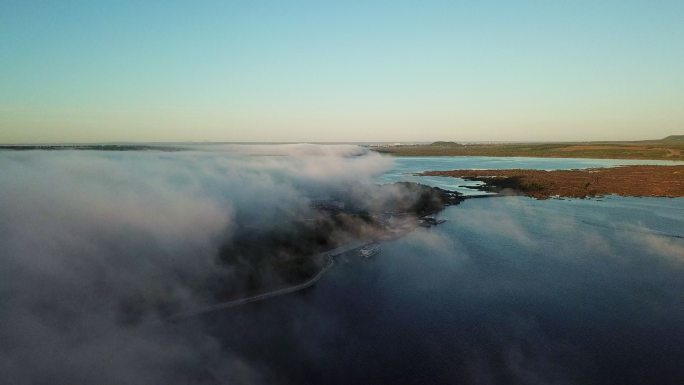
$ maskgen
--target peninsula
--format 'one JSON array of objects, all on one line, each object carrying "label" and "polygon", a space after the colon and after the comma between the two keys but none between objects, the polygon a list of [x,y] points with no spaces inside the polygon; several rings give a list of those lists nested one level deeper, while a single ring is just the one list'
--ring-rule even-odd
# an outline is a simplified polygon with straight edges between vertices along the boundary
[{"label": "peninsula", "polygon": [[541,170],[510,169],[506,170],[468,170],[430,171],[424,172],[418,175],[455,177],[473,181],[479,181],[484,184],[475,188],[483,191],[524,195],[540,199],[546,199],[552,197],[563,197],[582,198],[609,195],[613,195],[644,197],[684,197],[684,166],[621,166],[621,167],[547,171]]}]

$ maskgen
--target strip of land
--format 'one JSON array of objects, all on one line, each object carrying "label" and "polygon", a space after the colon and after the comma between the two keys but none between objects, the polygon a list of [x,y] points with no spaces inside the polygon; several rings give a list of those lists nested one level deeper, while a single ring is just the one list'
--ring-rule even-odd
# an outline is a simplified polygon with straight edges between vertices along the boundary
[{"label": "strip of land", "polygon": [[181,151],[186,149],[182,147],[158,144],[159,145],[131,144],[55,144],[33,145],[4,145],[0,144],[0,150],[26,151],[33,150],[49,151],[60,150],[74,150],[97,151]]},{"label": "strip of land", "polygon": [[341,246],[327,252],[323,253],[327,258],[327,263],[318,273],[309,279],[301,283],[252,296],[223,302],[184,312],[175,314],[166,319],[170,321],[174,321],[235,307],[251,303],[266,300],[275,297],[300,291],[311,287],[317,283],[333,265],[336,257],[359,249],[374,242],[373,240],[360,240],[350,244]]},{"label": "strip of land", "polygon": [[556,170],[552,171],[516,169],[500,170],[470,170],[428,171],[418,175],[456,177],[473,181],[479,181],[484,184],[476,188],[483,191],[525,195],[540,199],[546,199],[552,197],[564,197],[581,198],[611,195],[642,197],[684,197],[684,166],[624,166],[620,167],[584,169],[580,170]]},{"label": "strip of land", "polygon": [[506,157],[538,157],[571,158],[620,159],[680,160],[684,160],[684,135],[675,135],[657,140],[606,142],[574,142],[552,143],[494,143],[464,144],[453,142],[436,142],[429,144],[422,144],[379,146],[371,147],[378,152],[400,156],[483,156]]}]

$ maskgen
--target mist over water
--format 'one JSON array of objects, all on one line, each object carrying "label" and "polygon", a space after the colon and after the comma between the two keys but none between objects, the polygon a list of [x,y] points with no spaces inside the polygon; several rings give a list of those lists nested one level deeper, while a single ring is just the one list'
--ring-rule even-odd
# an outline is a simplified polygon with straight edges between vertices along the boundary
[{"label": "mist over water", "polygon": [[[679,384],[684,376],[684,329],[684,240],[664,235],[653,235],[654,231],[682,229],[682,200],[611,198],[604,200],[540,201],[519,197],[471,200],[449,209],[442,216],[450,221],[433,229],[420,229],[399,240],[383,244],[382,252],[372,261],[351,258],[341,264],[313,290],[300,296],[254,305],[243,312],[219,314],[209,318],[228,343],[274,371],[271,381],[284,383],[547,384]],[[244,331],[249,338],[237,337],[223,328],[227,324]]]},{"label": "mist over water", "polygon": [[[431,169],[423,160],[385,158],[356,146],[246,146],[228,145],[170,153],[156,152],[36,151],[0,153],[0,381],[15,384],[138,384],[177,383],[216,384],[374,383],[471,384],[682,384],[684,373],[684,200],[674,199],[608,197],[600,200],[536,200],[520,197],[469,200],[440,213],[449,222],[433,228],[417,230],[398,240],[382,243],[382,253],[370,259],[344,255],[317,285],[305,291],[174,323],[160,322],[167,306],[190,308],[212,302],[199,283],[211,278],[238,279],[239,275],[217,264],[217,252],[247,230],[257,232],[279,231],[300,217],[310,215],[310,202],[332,192],[382,201],[383,196],[368,195],[375,182],[411,178],[407,173]],[[543,160],[544,167],[571,168],[562,160]],[[471,168],[487,168],[493,160],[469,160]],[[458,159],[442,167],[458,168]]]},{"label": "mist over water", "polygon": [[168,153],[156,151],[48,151],[0,152],[0,371],[4,382],[17,384],[130,383],[225,383],[252,380],[252,367],[221,347],[219,341],[200,327],[174,327],[159,322],[171,312],[201,306],[215,300],[207,291],[207,282],[219,281],[237,288],[244,286],[237,271],[218,263],[221,248],[231,244],[239,234],[277,234],[299,219],[311,215],[310,201],[331,191],[351,190],[362,195],[373,176],[389,168],[391,162],[356,146],[287,145],[283,146],[254,146],[208,151],[197,150]]}]

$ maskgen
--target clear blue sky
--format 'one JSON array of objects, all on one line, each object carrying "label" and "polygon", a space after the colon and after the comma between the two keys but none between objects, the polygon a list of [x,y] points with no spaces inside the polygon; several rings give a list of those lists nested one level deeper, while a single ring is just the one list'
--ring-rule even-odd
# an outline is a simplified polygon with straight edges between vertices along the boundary
[{"label": "clear blue sky", "polygon": [[196,141],[332,141],[641,139],[684,132],[684,1],[334,1],[237,1],[233,2],[123,1],[5,1],[0,2],[0,142]]}]

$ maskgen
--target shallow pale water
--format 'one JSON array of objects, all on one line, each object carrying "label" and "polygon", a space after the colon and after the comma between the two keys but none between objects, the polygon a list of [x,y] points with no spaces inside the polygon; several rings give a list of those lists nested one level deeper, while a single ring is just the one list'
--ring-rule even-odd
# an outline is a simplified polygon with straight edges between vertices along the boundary
[{"label": "shallow pale water", "polygon": [[389,183],[399,181],[412,181],[463,193],[467,195],[479,195],[483,193],[462,186],[477,186],[479,182],[466,181],[460,178],[432,176],[420,177],[413,175],[424,171],[441,171],[459,169],[539,169],[544,170],[579,169],[601,167],[611,167],[625,165],[682,165],[684,162],[678,161],[646,160],[594,159],[560,158],[495,157],[395,157],[393,169],[381,175],[377,178],[380,183]]}]

